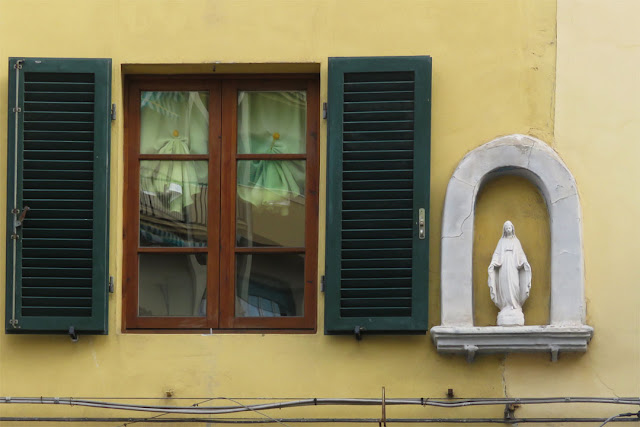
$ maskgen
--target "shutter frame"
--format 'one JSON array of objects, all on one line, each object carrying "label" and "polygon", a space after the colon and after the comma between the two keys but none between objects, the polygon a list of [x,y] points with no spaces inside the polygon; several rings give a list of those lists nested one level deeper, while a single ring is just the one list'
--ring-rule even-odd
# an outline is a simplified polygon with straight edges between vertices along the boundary
[{"label": "shutter frame", "polygon": [[[427,56],[411,57],[375,57],[329,58],[328,101],[328,139],[326,244],[325,334],[354,333],[356,327],[364,328],[364,333],[425,333],[428,327],[429,201],[430,157],[431,57]],[[341,315],[342,249],[343,189],[343,159],[344,95],[345,73],[400,72],[414,72],[413,105],[413,183],[411,277],[411,316],[380,316],[346,317]],[[426,226],[426,239],[418,239],[418,208],[425,208]]]},{"label": "shutter frame", "polygon": [[[106,334],[108,330],[108,302],[109,166],[110,142],[111,59],[15,58],[9,58],[9,89],[7,209],[6,322],[6,333],[67,333],[72,326],[78,334]],[[25,73],[46,73],[59,76],[40,85],[50,84],[54,81],[64,87],[65,96],[73,97],[70,80],[64,78],[76,73],[86,76],[93,75],[93,105],[85,104],[86,113],[63,113],[65,106],[58,110],[46,108],[49,116],[60,114],[69,116],[93,113],[93,120],[86,119],[81,123],[56,124],[50,117],[29,119],[36,125],[47,129],[47,122],[62,132],[69,132],[73,126],[91,127],[94,136],[88,152],[86,148],[76,154],[84,156],[83,162],[91,162],[92,171],[90,181],[85,176],[82,185],[91,190],[92,197],[83,202],[91,207],[85,208],[85,218],[91,219],[91,235],[90,276],[82,280],[90,280],[90,287],[86,285],[81,291],[82,296],[78,297],[78,290],[61,284],[48,288],[46,284],[26,296],[23,291],[22,271],[26,269],[22,258],[23,230],[31,219],[40,214],[44,208],[33,209],[26,214],[25,227],[19,227],[16,256],[15,293],[13,279],[13,227],[14,171],[17,167],[17,198],[18,208],[23,208],[25,156],[25,115],[40,108],[25,107]],[[71,299],[83,300],[84,309],[76,309],[76,315],[71,315],[74,309],[64,308],[54,313],[44,313],[47,309],[38,308],[26,314],[22,312],[23,298],[30,298],[31,304],[49,304],[51,294],[67,301],[66,308],[78,303]],[[77,188],[80,184],[77,172],[68,172],[67,187],[50,177],[52,173],[31,177],[35,180],[50,181],[46,189],[57,190]],[[14,108],[16,104],[16,83],[18,87],[18,104],[21,109],[18,126],[18,161],[14,169],[15,143],[16,136]],[[55,202],[48,212],[58,218],[79,222],[83,221],[69,217],[71,209],[55,207]],[[40,148],[31,148],[30,156],[37,155],[36,159],[49,160],[50,153],[39,151],[47,148],[50,139],[46,136],[47,141],[37,144]],[[45,268],[58,269],[79,267],[71,261],[57,265],[57,261],[47,261],[53,266]],[[19,61],[23,61],[17,82],[14,66]],[[14,296],[17,327],[12,324]],[[46,233],[50,233],[52,222],[48,222],[42,229]],[[67,154],[64,142],[58,144],[65,154],[59,154],[64,158]],[[53,100],[42,100],[40,105],[49,105]],[[68,240],[74,241],[73,232],[68,232]],[[30,85],[37,88],[37,77]],[[34,190],[40,191],[44,189],[35,184]],[[86,258],[82,267],[88,267]],[[66,171],[70,171],[73,167],[67,166]],[[90,311],[87,307],[90,297]],[[73,194],[81,194],[80,189]],[[31,249],[33,255],[37,250]]]}]

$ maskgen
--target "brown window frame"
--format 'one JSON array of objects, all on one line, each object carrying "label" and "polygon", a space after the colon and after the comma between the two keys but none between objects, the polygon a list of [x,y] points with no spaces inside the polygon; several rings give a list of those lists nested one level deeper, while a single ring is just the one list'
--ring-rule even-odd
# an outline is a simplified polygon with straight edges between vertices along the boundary
[{"label": "brown window frame", "polygon": [[[124,82],[125,118],[123,256],[123,331],[196,332],[207,330],[222,332],[316,332],[317,302],[319,148],[319,80],[318,75],[298,74],[259,75],[174,76],[126,75]],[[236,226],[236,164],[238,160],[306,160],[305,195],[305,248],[275,247],[245,248],[236,246],[235,234]],[[208,221],[206,247],[139,247],[139,210],[140,160],[208,160]],[[302,154],[237,154],[237,94],[239,90],[307,90],[307,104],[306,152]],[[235,257],[236,253],[305,253],[304,315],[297,317],[235,317]],[[138,253],[196,253],[207,252],[207,317],[150,317],[138,316]],[[140,154],[140,99],[141,91],[180,90],[209,91],[209,153],[201,155]]]}]

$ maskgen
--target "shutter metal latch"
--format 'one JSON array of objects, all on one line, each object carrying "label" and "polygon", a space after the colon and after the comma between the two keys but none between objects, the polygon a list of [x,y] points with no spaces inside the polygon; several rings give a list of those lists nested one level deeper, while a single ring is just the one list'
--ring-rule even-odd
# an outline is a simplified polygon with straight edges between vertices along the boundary
[{"label": "shutter metal latch", "polygon": [[17,209],[12,209],[12,213],[16,216],[21,212],[20,216],[16,219],[14,221],[14,227],[16,228],[21,226],[25,218],[27,213],[30,209],[27,205],[21,211]]},{"label": "shutter metal latch", "polygon": [[111,107],[110,116],[111,120],[114,121],[116,120],[116,105],[114,102]]},{"label": "shutter metal latch", "polygon": [[425,221],[426,223],[425,216],[425,208],[420,208],[419,211],[418,225],[419,235],[419,239],[425,239],[426,233],[426,226]]},{"label": "shutter metal latch", "polygon": [[321,277],[321,292],[324,293],[326,288],[326,277],[327,276],[323,275]]},{"label": "shutter metal latch", "polygon": [[[22,225],[27,213],[30,209],[28,206],[25,206],[22,211],[16,208],[12,209],[12,211],[11,211],[14,216],[14,232],[11,236],[12,240],[17,240],[20,238],[17,232],[17,228],[21,226],[23,226]],[[19,218],[18,214],[20,214]]]},{"label": "shutter metal latch", "polygon": [[324,103],[323,104],[323,116],[322,114],[323,119],[327,119],[328,111],[328,107],[326,102]]},{"label": "shutter metal latch", "polygon": [[77,342],[78,340],[78,335],[74,327],[75,326],[70,326],[68,332],[69,335],[72,342]]},{"label": "shutter metal latch", "polygon": [[114,278],[113,276],[109,276],[108,288],[108,292],[110,293],[114,293]]}]

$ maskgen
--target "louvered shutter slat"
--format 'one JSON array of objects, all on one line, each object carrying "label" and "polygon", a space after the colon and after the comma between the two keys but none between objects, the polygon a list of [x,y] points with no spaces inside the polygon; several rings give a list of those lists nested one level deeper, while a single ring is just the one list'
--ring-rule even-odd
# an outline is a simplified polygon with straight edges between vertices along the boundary
[{"label": "louvered shutter slat", "polygon": [[[21,59],[22,68],[16,76],[14,66],[19,59],[10,59],[9,175],[9,200],[8,235],[13,234],[13,196],[15,192],[17,208],[29,207],[24,220],[17,230],[16,255],[13,260],[13,240],[7,243],[7,333],[27,332],[66,333],[72,325],[78,333],[107,333],[107,274],[108,244],[107,238],[109,133],[110,79],[111,60],[97,59]],[[20,109],[18,132],[13,132],[16,87]],[[16,148],[18,163],[14,166],[13,161]],[[17,183],[12,177],[16,168]]]},{"label": "louvered shutter slat", "polygon": [[347,333],[357,328],[373,332],[424,332],[427,327],[427,286],[428,238],[419,239],[417,227],[418,211],[422,207],[428,213],[429,148],[430,57],[413,57],[409,58],[329,58],[329,157],[328,168],[326,298],[325,332],[330,333]]}]

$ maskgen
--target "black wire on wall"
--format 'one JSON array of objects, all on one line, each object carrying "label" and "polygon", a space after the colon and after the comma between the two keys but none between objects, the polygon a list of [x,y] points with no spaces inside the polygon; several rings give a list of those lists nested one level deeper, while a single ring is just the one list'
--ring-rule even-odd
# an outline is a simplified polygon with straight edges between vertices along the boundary
[{"label": "black wire on wall", "polygon": [[[148,423],[164,422],[179,423],[257,424],[318,423],[377,423],[386,427],[386,423],[465,423],[469,424],[488,423],[514,424],[519,423],[558,423],[563,422],[586,423],[600,423],[600,427],[610,422],[640,422],[640,411],[619,414],[606,418],[563,417],[551,418],[514,418],[510,405],[539,404],[561,404],[588,403],[640,406],[640,398],[559,397],[543,398],[453,398],[445,400],[427,398],[385,399],[383,394],[383,399],[355,398],[332,399],[325,398],[290,399],[264,398],[233,398],[219,397],[207,398],[189,406],[152,405],[119,403],[112,400],[166,400],[170,398],[103,398],[111,401],[93,399],[48,397],[0,397],[0,404],[33,404],[78,406],[105,409],[149,412],[158,414],[152,417],[121,418],[115,417],[0,417],[0,422],[117,422],[124,426],[141,422]],[[386,418],[384,409],[386,405],[404,405],[446,407],[457,407],[505,405],[505,418]],[[274,418],[261,411],[312,406],[336,406],[382,406],[382,418]],[[214,418],[201,416],[207,415],[236,414],[242,412],[253,412],[264,418]],[[234,406],[201,406],[213,400],[221,400],[233,402]],[[282,400],[274,402],[244,405],[240,400]],[[198,417],[170,418],[165,416],[172,414],[201,415]],[[196,398],[180,398],[178,401]]]}]

